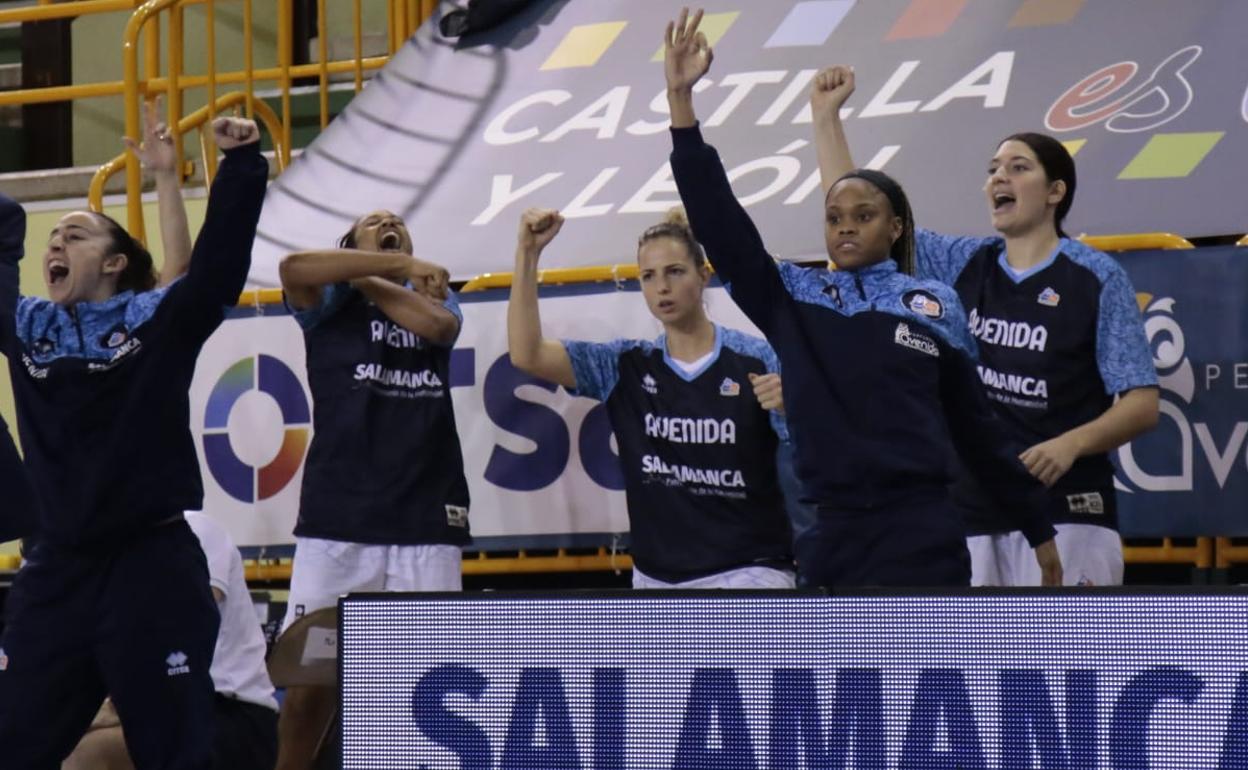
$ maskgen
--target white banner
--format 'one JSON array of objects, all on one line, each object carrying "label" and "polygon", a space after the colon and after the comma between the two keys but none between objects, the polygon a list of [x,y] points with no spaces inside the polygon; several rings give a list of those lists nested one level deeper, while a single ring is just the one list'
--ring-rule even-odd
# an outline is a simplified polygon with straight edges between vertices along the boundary
[{"label": "white banner", "polygon": [[[451,372],[452,394],[472,500],[470,520],[473,533],[481,548],[566,543],[569,536],[627,532],[628,522],[614,440],[606,429],[604,410],[595,402],[521,375],[507,362],[506,291],[461,295],[465,326],[453,352]],[[220,519],[240,546],[291,544],[310,425],[307,419],[310,404],[302,333],[295,322],[278,307],[266,306],[262,315],[229,319],[209,341],[202,352],[191,391],[192,428],[196,435],[205,489],[205,509]],[[662,329],[649,313],[640,294],[603,284],[550,289],[540,303],[546,336],[604,341],[619,337],[653,339]],[[710,315],[717,323],[758,334],[721,288],[714,288],[704,294]],[[505,544],[496,538],[522,538]]]}]

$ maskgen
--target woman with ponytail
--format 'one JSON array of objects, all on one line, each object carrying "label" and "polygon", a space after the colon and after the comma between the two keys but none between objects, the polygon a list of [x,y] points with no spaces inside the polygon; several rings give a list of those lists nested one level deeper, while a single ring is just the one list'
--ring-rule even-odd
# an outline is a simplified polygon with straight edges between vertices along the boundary
[{"label": "woman with ponytail", "polygon": [[793,588],[790,528],[776,470],[777,442],[786,439],[776,356],[765,341],[713,323],[707,316],[701,299],[711,273],[702,249],[679,213],[644,231],[638,243],[639,279],[647,307],[665,330],[655,341],[620,339],[604,343],[543,338],[537,298],[537,263],[542,252],[563,226],[564,219],[554,210],[530,209],[521,217],[508,316],[509,350],[513,366],[606,404],[624,472],[635,588]]},{"label": "woman with ponytail", "polygon": [[703,141],[693,107],[693,86],[709,69],[713,52],[697,29],[703,13],[684,11],[665,33],[665,67],[672,120],[672,171],[694,231],[736,302],[773,344],[785,371],[784,392],[805,497],[818,505],[815,529],[799,540],[796,554],[806,582],[815,585],[953,586],[969,584],[970,568],[962,521],[949,498],[949,459],[956,451],[996,489],[1019,500],[1019,525],[1033,546],[1050,585],[1060,582],[1061,568],[1039,497],[1044,491],[1013,454],[1001,427],[992,418],[975,373],[975,350],[958,297],[945,285],[913,278],[914,243],[913,216],[901,186],[881,172],[860,169],[843,173],[829,188],[823,211],[826,247],[836,270],[808,269],[772,260],[750,218],[734,196],[718,152]]},{"label": "woman with ponytail", "polygon": [[88,210],[66,214],[52,228],[41,263],[48,297],[19,296],[17,269],[25,212],[0,195],[0,246],[16,243],[19,248],[0,248],[0,345],[10,361],[20,434],[38,513],[37,539],[7,596],[0,648],[0,739],[7,768],[59,767],[88,726],[107,693],[124,723],[125,741],[137,767],[207,768],[211,756],[214,690],[210,670],[219,622],[204,555],[182,512],[201,508],[203,493],[187,395],[200,349],[237,301],[245,282],[268,174],[254,121],[222,117],[213,122],[215,145],[226,153],[210,191],[206,216],[185,275],[158,289],[150,253],[113,220]]},{"label": "woman with ponytail", "polygon": [[[1047,487],[1046,512],[1054,523],[1067,585],[1121,585],[1124,565],[1109,452],[1155,426],[1159,412],[1157,378],[1131,283],[1122,267],[1111,257],[1067,236],[1062,226],[1076,192],[1076,164],[1062,143],[1042,133],[1016,133],[1000,141],[988,163],[984,189],[996,238],[950,237],[920,229],[916,235],[916,268],[920,276],[951,285],[969,312],[970,331],[978,340],[981,382],[991,408],[1007,427],[1028,470]],[[958,471],[953,497],[967,524],[974,586],[1040,585],[1041,577],[1011,514],[1015,501],[984,487],[969,468]],[[826,186],[853,166],[839,111],[854,89],[854,70],[840,65],[821,72],[815,79],[812,100],[821,173]]]}]

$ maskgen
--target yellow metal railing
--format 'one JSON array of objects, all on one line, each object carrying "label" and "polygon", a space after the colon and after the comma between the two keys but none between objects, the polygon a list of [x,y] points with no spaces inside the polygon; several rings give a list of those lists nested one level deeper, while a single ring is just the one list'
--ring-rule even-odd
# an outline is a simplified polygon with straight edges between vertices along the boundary
[{"label": "yellow metal railing", "polygon": [[[242,92],[233,92],[219,97],[213,105],[203,107],[181,119],[170,133],[180,138],[187,133],[200,128],[210,121],[213,113],[244,103],[249,113],[254,114],[257,120],[264,125],[274,139],[275,154],[279,172],[285,168],[284,154],[285,144],[279,144],[281,122],[275,111],[266,103]],[[91,210],[102,211],[105,185],[109,178],[125,169],[129,161],[128,152],[117,156],[97,169],[90,183],[88,198]],[[200,131],[200,156],[206,169],[215,158],[216,148],[208,139],[209,131]]]},{"label": "yellow metal railing", "polygon": [[1191,249],[1195,246],[1187,239],[1172,233],[1160,232],[1124,235],[1089,236],[1089,235],[1080,236],[1079,240],[1094,248],[1103,251],[1124,251],[1154,249],[1172,250],[1177,249]]},{"label": "yellow metal railing", "polygon": [[[597,572],[621,572],[633,569],[631,557],[624,553],[613,552],[604,546],[591,553],[569,553],[567,549],[558,549],[549,555],[533,555],[523,550],[506,555],[479,552],[464,556],[461,569],[464,575],[537,574],[550,573]],[[248,582],[267,581],[276,582],[289,581],[293,565],[290,559],[262,559],[244,561],[245,578]]]},{"label": "yellow metal railing", "polygon": [[[356,93],[363,87],[365,73],[379,70],[436,8],[437,0],[380,0],[387,10],[387,55],[367,57],[363,55],[363,0],[352,0],[353,56],[329,61],[327,1],[317,1],[318,62],[296,66],[292,60],[293,0],[276,0],[277,32],[277,67],[255,68],[254,0],[243,0],[242,69],[220,70],[217,65],[215,0],[71,0],[53,3],[40,0],[40,4],[0,11],[0,24],[69,19],[104,13],[131,12],[122,41],[123,76],[121,80],[0,92],[0,105],[33,104],[114,96],[124,97],[125,135],[138,140],[141,134],[140,102],[161,93],[166,95],[167,118],[180,160],[184,155],[184,134],[210,123],[219,111],[237,107],[264,123],[272,139],[279,171],[290,162],[292,117],[291,92],[295,79],[316,78],[319,91],[320,127],[327,126],[330,116],[330,81],[335,75],[352,74]],[[91,206],[99,211],[105,181],[124,170],[126,175],[127,229],[140,240],[146,240],[141,200],[141,171],[137,160],[123,153],[104,164],[92,183]],[[205,72],[188,73],[183,45],[186,33],[184,11],[188,6],[204,6]],[[281,101],[280,115],[254,94],[256,83],[275,84]],[[187,90],[206,89],[206,107],[183,115]],[[215,174],[216,154],[200,149],[206,180]],[[161,18],[165,19],[168,71],[161,72]],[[218,88],[240,86],[241,90],[219,95]]]}]

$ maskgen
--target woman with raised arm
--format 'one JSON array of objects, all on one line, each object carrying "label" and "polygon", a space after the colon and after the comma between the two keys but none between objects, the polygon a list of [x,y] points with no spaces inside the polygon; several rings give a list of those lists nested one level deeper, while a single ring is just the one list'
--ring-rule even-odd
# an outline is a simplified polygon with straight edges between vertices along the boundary
[{"label": "woman with raised arm", "polygon": [[137,142],[129,137],[122,137],[124,145],[152,175],[156,186],[161,240],[164,258],[157,286],[166,286],[184,274],[188,268],[192,245],[187,217],[181,189],[181,177],[175,145],[167,124],[160,120],[161,100],[159,96],[145,103],[143,141]]},{"label": "woman with raised arm", "polygon": [[[6,768],[58,767],[88,726],[106,694],[110,694],[123,721],[127,746],[139,767],[205,768],[210,760],[214,688],[209,674],[219,619],[203,554],[181,512],[202,507],[202,485],[190,422],[188,391],[199,351],[243,290],[269,167],[258,151],[259,131],[252,121],[220,117],[212,126],[218,147],[225,151],[186,276],[158,289],[149,252],[112,219],[86,210],[67,214],[52,229],[42,263],[49,299],[17,296],[17,283],[6,281],[0,305],[0,344],[10,359],[21,439],[39,510],[38,537],[7,598],[0,658],[0,738]],[[6,249],[4,275],[16,267],[16,255]],[[21,217],[5,217],[4,227],[14,230]]]},{"label": "woman with raised arm", "polygon": [[665,33],[665,67],[673,134],[672,170],[694,230],[736,302],[773,344],[784,368],[784,393],[806,497],[818,504],[817,526],[798,545],[798,560],[809,583],[817,585],[955,586],[969,583],[970,570],[962,523],[948,496],[948,458],[954,450],[988,477],[993,487],[1020,499],[1021,523],[1051,585],[1060,582],[1061,567],[1040,499],[1043,490],[1016,458],[976,384],[975,350],[958,297],[943,284],[913,279],[913,220],[903,189],[882,172],[854,170],[835,181],[824,204],[824,230],[828,253],[838,270],[804,269],[772,259],[749,217],[734,196],[719,156],[702,138],[693,107],[693,86],[708,71],[713,55],[698,27],[702,14],[684,11]]},{"label": "woman with raised arm", "polygon": [[794,586],[789,525],[776,471],[777,441],[785,439],[777,360],[767,342],[710,322],[701,301],[710,273],[703,251],[682,219],[671,219],[645,230],[638,243],[639,279],[647,307],[665,330],[655,341],[622,339],[601,343],[543,338],[537,298],[538,260],[565,222],[555,210],[529,209],[521,219],[508,315],[509,352],[513,364],[520,370],[606,404],[624,473],[635,588],[790,588]]},{"label": "woman with raised arm", "polygon": [[[303,330],[313,405],[314,434],[304,469],[290,594],[283,630],[304,614],[336,605],[338,595],[361,591],[457,591],[461,589],[461,548],[469,542],[469,495],[450,391],[450,356],[463,322],[457,300],[448,289],[448,271],[412,256],[412,241],[403,219],[388,211],[376,211],[359,218],[335,248],[289,254],[279,265],[286,300]],[[333,710],[333,693],[301,686],[288,689],[279,724],[279,770],[309,767],[316,744]]]},{"label": "woman with raised arm", "polygon": [[[1047,510],[1055,528],[1067,585],[1119,585],[1123,579],[1123,557],[1109,452],[1155,426],[1160,408],[1157,378],[1131,283],[1120,265],[1109,256],[1068,237],[1061,227],[1077,187],[1074,161],[1062,143],[1044,134],[1020,133],[1002,139],[988,163],[984,189],[996,238],[954,238],[919,229],[916,237],[917,274],[952,286],[968,309],[971,333],[978,339],[981,362],[978,375],[992,407],[1022,449],[1021,458],[1028,470],[1048,487]],[[959,472],[953,497],[967,522],[974,585],[1038,585],[1041,578],[1009,511],[1015,504],[1011,498],[994,495],[965,468]],[[826,187],[853,165],[838,112],[855,87],[853,70],[834,66],[817,75],[811,95],[821,173]]]}]

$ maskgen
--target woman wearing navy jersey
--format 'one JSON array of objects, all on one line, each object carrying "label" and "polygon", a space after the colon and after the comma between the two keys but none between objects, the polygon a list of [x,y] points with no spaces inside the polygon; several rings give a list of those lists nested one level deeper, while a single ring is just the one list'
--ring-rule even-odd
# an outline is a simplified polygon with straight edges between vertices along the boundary
[{"label": "woman wearing navy jersey", "polygon": [[[339,594],[361,591],[456,591],[461,589],[461,547],[469,542],[469,495],[450,394],[449,377],[451,347],[458,336],[462,319],[456,298],[447,288],[447,271],[412,257],[412,240],[403,220],[391,212],[377,211],[360,217],[340,241],[339,248],[289,254],[279,265],[285,297],[304,333],[308,374],[314,408],[314,433],[303,475],[290,594],[284,628],[303,614],[335,605]],[[307,767],[325,721],[332,713],[332,693],[317,693],[314,688],[290,688],[281,714],[278,768]]]},{"label": "woman wearing navy jersey", "polygon": [[1019,520],[1050,584],[1060,583],[1061,567],[1041,501],[1043,488],[1030,477],[987,408],[974,371],[975,350],[958,297],[943,284],[913,279],[913,221],[902,189],[883,173],[861,170],[846,174],[833,185],[825,203],[825,236],[829,255],[839,270],[805,269],[773,260],[747,214],[735,198],[716,150],[703,141],[693,108],[692,87],[709,69],[712,53],[698,27],[701,10],[689,20],[687,9],[665,33],[665,65],[673,136],[672,170],[692,226],[734,299],[774,345],[784,370],[784,395],[805,495],[818,506],[817,525],[798,545],[798,560],[809,583],[820,585],[955,586],[969,583],[970,570],[962,523],[948,496],[948,459],[954,448],[968,463],[982,471],[993,488],[1020,500]]},{"label": "woman wearing navy jersey", "polygon": [[[38,538],[6,601],[6,626],[0,641],[0,736],[5,768],[58,767],[90,723],[107,692],[124,722],[126,743],[138,767],[207,768],[210,758],[214,704],[210,666],[220,617],[210,592],[205,557],[180,512],[202,505],[202,487],[190,423],[188,391],[199,351],[244,287],[269,167],[258,151],[259,131],[252,121],[220,117],[213,126],[216,143],[226,153],[210,192],[206,218],[185,276],[157,289],[150,254],[112,219],[90,211],[68,213],[53,227],[42,263],[49,298],[19,297],[15,280],[5,280],[0,343],[10,360],[21,437],[39,513]],[[4,251],[5,278],[12,279],[20,251]],[[0,197],[0,208],[12,212],[16,204]],[[6,215],[0,221],[13,229],[19,220]]]},{"label": "woman wearing navy jersey", "polygon": [[[953,287],[968,310],[971,333],[977,338],[981,360],[979,375],[992,407],[1024,449],[1020,457],[1032,474],[1049,488],[1048,512],[1057,529],[1057,543],[1068,585],[1121,585],[1123,560],[1109,451],[1155,426],[1158,416],[1157,378],[1132,287],[1122,267],[1109,256],[1067,237],[1061,223],[1071,207],[1076,185],[1075,163],[1062,143],[1044,134],[1022,133],[1004,138],[989,161],[984,189],[997,238],[948,237],[923,230],[917,232],[917,273]],[[1025,557],[1023,538],[1002,511],[1013,503],[992,495],[963,470],[955,487],[955,499],[968,523],[974,585],[1037,585],[1040,579],[1033,561]],[[815,115],[821,170],[826,184],[852,166],[838,111],[854,89],[854,71],[834,66],[816,77]]]},{"label": "woman wearing navy jersey", "polygon": [[509,348],[512,364],[525,372],[568,388],[571,392],[605,402],[624,471],[635,588],[793,588],[790,529],[776,471],[777,442],[785,436],[775,355],[764,341],[710,322],[701,303],[710,273],[701,249],[685,223],[671,220],[647,229],[638,241],[639,281],[650,312],[663,324],[664,333],[654,342],[622,339],[607,343],[545,339],[542,335],[537,296],[537,265],[541,253],[561,229],[564,219],[553,210],[530,209],[521,219],[508,315]]}]

